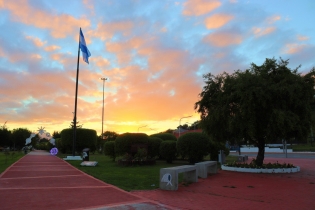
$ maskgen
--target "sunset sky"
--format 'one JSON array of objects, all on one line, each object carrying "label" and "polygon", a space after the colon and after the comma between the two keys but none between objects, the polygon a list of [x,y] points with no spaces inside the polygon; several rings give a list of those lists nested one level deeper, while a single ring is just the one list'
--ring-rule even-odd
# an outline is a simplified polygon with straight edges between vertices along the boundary
[{"label": "sunset sky", "polygon": [[92,55],[89,59],[89,64],[83,62],[81,53],[80,64],[77,119],[84,128],[95,129],[99,136],[102,128],[102,118],[103,84],[101,77],[109,78],[105,83],[104,131],[114,131],[118,133],[133,132],[143,132],[149,134],[177,128],[181,117],[193,115],[181,120],[181,124],[192,123],[198,120],[199,116],[193,108],[204,85],[202,75],[210,72],[215,75],[225,71],[231,73],[235,70],[248,68],[252,62],[260,66],[266,58],[277,58],[290,59],[289,68],[295,68],[301,64],[300,73],[306,72],[315,66],[315,0],[226,0],[222,1],[212,0],[94,0],[0,0],[0,127],[7,121],[6,127],[10,130],[21,127],[34,131],[43,126],[47,132],[59,131],[68,127],[73,119],[79,31],[81,26],[88,48]]}]

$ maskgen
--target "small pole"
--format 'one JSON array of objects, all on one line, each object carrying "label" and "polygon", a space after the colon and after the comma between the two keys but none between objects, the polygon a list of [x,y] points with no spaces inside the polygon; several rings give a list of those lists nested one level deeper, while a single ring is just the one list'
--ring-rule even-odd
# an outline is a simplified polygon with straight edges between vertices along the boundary
[{"label": "small pole", "polygon": [[311,139],[310,137],[311,141],[311,146],[313,146],[312,143],[314,139],[312,127],[311,125]]},{"label": "small pole", "polygon": [[287,143],[285,139],[285,153],[287,159]]}]

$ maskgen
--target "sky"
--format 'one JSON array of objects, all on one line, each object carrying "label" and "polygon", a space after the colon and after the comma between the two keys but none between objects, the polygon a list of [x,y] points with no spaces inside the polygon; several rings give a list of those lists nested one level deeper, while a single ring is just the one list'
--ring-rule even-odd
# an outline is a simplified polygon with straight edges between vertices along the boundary
[{"label": "sky", "polygon": [[209,73],[216,75],[225,72],[232,73],[236,70],[245,70],[253,63],[260,65],[268,58],[289,59],[289,67],[293,69],[301,65],[299,72],[304,73],[309,71],[314,67],[315,47],[315,0],[187,0],[66,0],[0,0],[0,126],[6,122],[7,129],[26,128],[34,132],[43,127],[48,132],[52,133],[69,127],[73,119],[79,35],[80,26],[84,35],[91,56],[87,65],[80,55],[79,72],[77,120],[84,128],[95,129],[99,136],[102,130],[103,84],[102,77],[108,78],[104,84],[104,131],[113,131],[118,133],[139,132],[150,134],[178,128],[179,123],[189,125],[200,118],[194,107],[205,84],[203,75]]}]

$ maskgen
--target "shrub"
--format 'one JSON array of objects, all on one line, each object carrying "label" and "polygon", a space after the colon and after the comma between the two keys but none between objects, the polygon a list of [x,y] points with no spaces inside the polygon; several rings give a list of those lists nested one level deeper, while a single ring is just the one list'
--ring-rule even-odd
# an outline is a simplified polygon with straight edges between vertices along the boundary
[{"label": "shrub", "polygon": [[220,150],[223,150],[226,157],[227,155],[228,157],[230,150],[228,148],[227,149],[223,143],[221,143],[215,142],[211,140],[210,139],[208,146],[208,151],[210,154],[210,160],[217,161],[218,159],[218,155]]},{"label": "shrub", "polygon": [[[95,151],[95,147],[96,143],[97,135],[95,130],[82,128],[78,128],[76,131],[76,151],[81,154],[82,150],[85,148],[90,148],[90,152],[91,152]],[[68,128],[61,131],[61,141],[65,151],[68,153],[72,152],[73,140],[73,130],[72,128]]]},{"label": "shrub", "polygon": [[172,140],[177,141],[176,135],[175,137],[173,134],[167,133],[157,133],[159,134],[154,134],[149,137],[157,137],[163,140],[164,141],[168,140]]},{"label": "shrub", "polygon": [[105,141],[104,148],[104,152],[105,156],[109,156],[111,158],[113,159],[111,160],[115,161],[116,156],[115,151],[115,142],[113,141],[107,141],[106,143]]},{"label": "shrub", "polygon": [[151,158],[159,157],[160,153],[159,154],[160,149],[160,145],[163,140],[157,137],[149,137],[148,144],[148,156]]},{"label": "shrub", "polygon": [[142,150],[140,147],[135,155],[133,160],[147,160],[147,156],[148,156],[147,150],[143,148]]},{"label": "shrub", "polygon": [[[135,154],[139,148],[146,147],[147,150],[148,140],[149,139],[148,135],[147,135],[143,133],[125,133],[118,136],[115,141],[115,151],[117,156],[125,155],[126,153],[129,154]],[[132,151],[133,146],[138,148],[135,148],[135,151]]]},{"label": "shrub", "polygon": [[204,156],[205,156],[209,153],[207,147],[209,143],[209,138],[206,134],[198,132],[190,132],[192,133],[187,133],[179,137],[177,143],[177,150],[180,155],[184,158],[184,157],[188,157],[189,163],[194,164],[194,163],[202,161]]},{"label": "shrub", "polygon": [[162,141],[160,145],[160,153],[161,157],[167,161],[167,163],[172,163],[172,162],[176,157],[176,141],[170,140],[168,141]]}]

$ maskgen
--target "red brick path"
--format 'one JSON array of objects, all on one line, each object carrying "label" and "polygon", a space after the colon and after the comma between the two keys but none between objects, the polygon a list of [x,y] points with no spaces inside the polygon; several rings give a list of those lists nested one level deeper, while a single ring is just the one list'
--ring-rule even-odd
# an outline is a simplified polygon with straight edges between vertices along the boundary
[{"label": "red brick path", "polygon": [[232,210],[245,209],[266,210],[271,210],[275,209],[280,210],[315,210],[315,159],[280,159],[266,158],[265,162],[293,163],[295,165],[300,166],[301,171],[297,173],[277,174],[257,174],[223,171],[219,170],[218,174],[209,176],[207,179],[198,179],[198,183],[193,183],[188,186],[181,186],[178,191],[164,191],[160,190],[148,191],[135,191],[131,193],[137,195],[174,207],[181,209],[187,209],[202,210],[207,209]]},{"label": "red brick path", "polygon": [[8,168],[5,172],[0,175],[0,210],[15,210],[19,209],[28,210],[43,210],[82,209],[166,209],[171,209],[162,204],[157,203],[122,190],[114,186],[107,184],[88,175],[78,170],[66,162],[46,152],[40,151],[35,151],[25,156]]},{"label": "red brick path", "polygon": [[289,210],[315,210],[315,159],[280,159],[266,158],[264,162],[292,163],[301,167],[301,172],[288,174],[257,174],[222,171],[205,179],[198,179],[198,183],[193,183],[188,186],[180,186],[178,191],[164,191],[160,190],[127,192],[96,179],[76,169],[66,162],[45,152],[38,151],[30,153],[8,168],[5,172],[0,175],[0,210],[15,209],[33,210],[46,209],[96,209],[101,210],[112,209],[116,210],[135,209],[152,210],[159,209],[163,210],[172,209],[220,209],[244,210],[248,209]]}]

